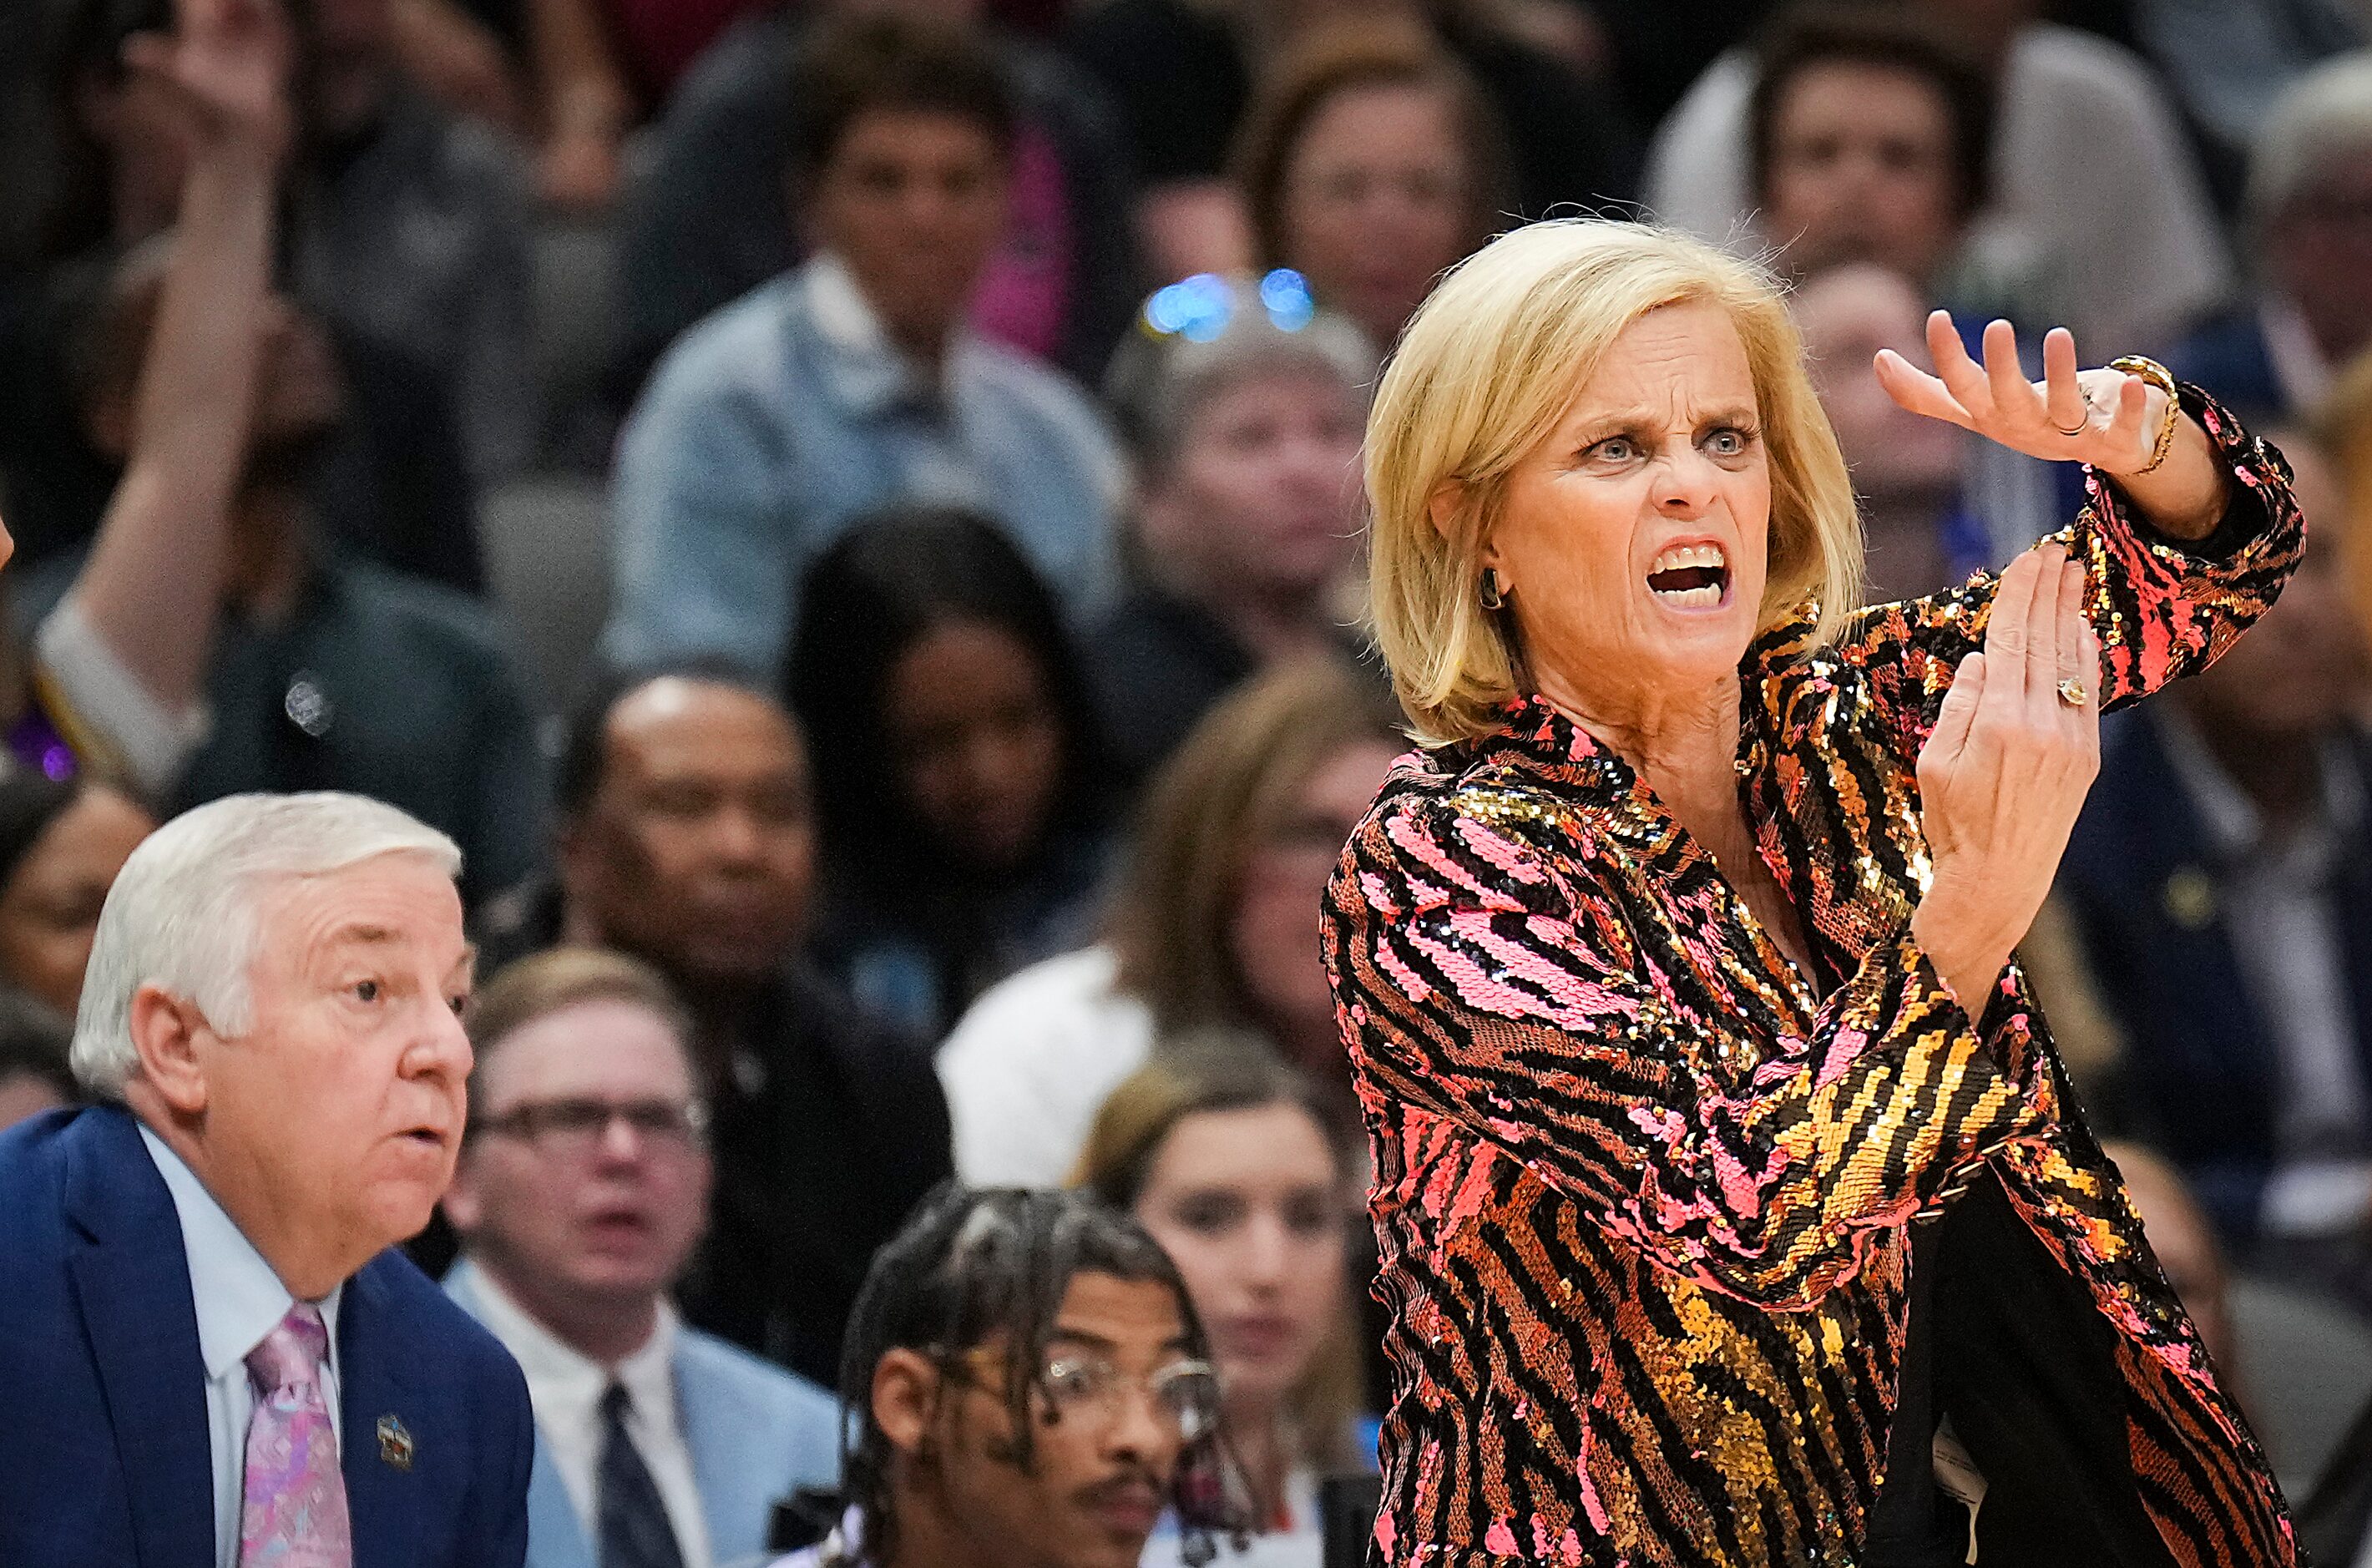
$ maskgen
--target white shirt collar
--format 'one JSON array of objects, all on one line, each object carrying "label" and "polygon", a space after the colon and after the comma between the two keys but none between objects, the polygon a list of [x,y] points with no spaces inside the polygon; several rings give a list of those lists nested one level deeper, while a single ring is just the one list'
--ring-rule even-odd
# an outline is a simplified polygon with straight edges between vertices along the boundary
[{"label": "white shirt collar", "polygon": [[2260,321],[2277,386],[2294,409],[2307,411],[2322,405],[2332,387],[2336,373],[2300,311],[2289,300],[2270,295],[2260,308]]},{"label": "white shirt collar", "polygon": [[818,251],[801,269],[810,321],[816,332],[833,353],[832,379],[843,396],[862,408],[878,409],[902,401],[936,403],[957,381],[976,345],[969,325],[959,320],[951,331],[936,386],[924,367],[890,339],[881,319],[843,261],[830,251]]},{"label": "white shirt collar", "polygon": [[[209,1379],[224,1378],[276,1328],[297,1300],[181,1156],[145,1124],[139,1132],[174,1201],[188,1262],[202,1356]],[[320,1302],[333,1376],[337,1358],[337,1316],[343,1283]]]},{"label": "white shirt collar", "polygon": [[483,1262],[474,1269],[485,1325],[516,1358],[529,1386],[532,1404],[554,1424],[590,1422],[612,1376],[624,1387],[636,1411],[665,1430],[677,1430],[672,1356],[679,1327],[676,1312],[663,1296],[657,1304],[654,1329],[645,1343],[609,1369],[560,1339],[521,1307]]}]

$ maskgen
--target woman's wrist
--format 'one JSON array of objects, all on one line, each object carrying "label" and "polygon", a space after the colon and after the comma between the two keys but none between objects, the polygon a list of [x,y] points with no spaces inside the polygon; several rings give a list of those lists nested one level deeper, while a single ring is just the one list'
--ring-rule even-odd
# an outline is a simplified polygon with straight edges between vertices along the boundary
[{"label": "woman's wrist", "polygon": [[[2164,460],[2145,471],[2103,472],[2152,529],[2174,539],[2195,542],[2211,535],[2229,506],[2231,476],[2207,433],[2197,420],[2178,407],[2173,436]],[[2163,394],[2153,390],[2150,419],[2157,419]]]},{"label": "woman's wrist", "polygon": [[1937,888],[1933,886],[1913,914],[1910,934],[1971,1022],[1981,1016],[2015,946],[2015,934],[2006,938],[1958,911],[1948,890],[1939,900]]}]

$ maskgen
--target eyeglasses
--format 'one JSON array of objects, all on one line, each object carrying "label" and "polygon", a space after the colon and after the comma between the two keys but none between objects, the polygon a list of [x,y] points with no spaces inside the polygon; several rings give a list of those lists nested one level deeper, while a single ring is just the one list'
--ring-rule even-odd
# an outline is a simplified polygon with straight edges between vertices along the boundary
[{"label": "eyeglasses", "polygon": [[[1037,1378],[1058,1419],[1082,1421],[1101,1429],[1121,1417],[1124,1397],[1133,1389],[1149,1403],[1158,1420],[1189,1445],[1215,1430],[1220,1407],[1217,1376],[1211,1364],[1198,1359],[1179,1359],[1142,1376],[1124,1372],[1107,1357],[1090,1353],[1063,1353],[1048,1357]],[[1005,1364],[1001,1350],[983,1345],[946,1358],[953,1365],[970,1372],[976,1383],[987,1385],[982,1367],[996,1373]]]},{"label": "eyeglasses", "polygon": [[571,1098],[522,1103],[501,1116],[476,1120],[471,1129],[481,1133],[515,1136],[550,1156],[569,1158],[589,1157],[603,1145],[612,1122],[623,1120],[644,1145],[669,1153],[687,1154],[704,1146],[708,1122],[705,1108],[698,1102],[644,1099],[615,1102],[589,1098]]},{"label": "eyeglasses", "polygon": [[[1141,315],[1144,325],[1157,335],[1179,337],[1192,343],[1211,343],[1225,334],[1239,309],[1243,285],[1215,273],[1196,273],[1155,292]],[[1308,326],[1316,312],[1316,302],[1305,277],[1295,270],[1280,268],[1265,273],[1250,289],[1270,323],[1281,331],[1296,332]]]}]

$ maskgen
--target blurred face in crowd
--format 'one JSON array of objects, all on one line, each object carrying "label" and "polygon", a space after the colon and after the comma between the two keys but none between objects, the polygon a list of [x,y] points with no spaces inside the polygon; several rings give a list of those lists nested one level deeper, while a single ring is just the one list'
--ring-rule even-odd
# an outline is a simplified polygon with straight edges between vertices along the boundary
[{"label": "blurred face in crowd", "polygon": [[99,917],[110,888],[134,847],[156,827],[153,818],[123,796],[105,785],[90,785],[37,837],[0,891],[0,976],[70,1020],[75,1015]]},{"label": "blurred face in crowd", "polygon": [[0,1075],[0,1132],[45,1110],[61,1107],[68,1103],[56,1086],[40,1073],[17,1072]]},{"label": "blurred face in crowd", "polygon": [[1200,1113],[1182,1118],[1157,1149],[1134,1214],[1176,1262],[1203,1320],[1230,1408],[1239,1412],[1273,1412],[1295,1388],[1347,1308],[1342,1169],[1322,1128],[1301,1105],[1283,1101],[1270,1106]]},{"label": "blurred face in crowd", "polygon": [[1795,75],[1775,104],[1762,221],[1765,234],[1786,248],[1782,262],[1798,276],[1847,260],[1873,261],[1917,280],[1930,279],[1944,266],[1959,238],[1960,227],[1950,111],[1935,85],[1910,72],[1886,65],[1840,61],[1808,66]]},{"label": "blurred face in crowd", "polygon": [[591,1307],[610,1312],[645,1309],[671,1287],[686,1265],[703,1228],[712,1167],[699,1131],[694,1076],[683,1044],[668,1020],[639,1001],[599,997],[558,1008],[486,1044],[474,1095],[470,1141],[446,1200],[447,1213],[472,1254],[529,1309],[557,1328]]},{"label": "blurred face in crowd", "polygon": [[1791,296],[1791,307],[1803,337],[1814,387],[1830,418],[1857,492],[1872,503],[1865,517],[1872,603],[1915,596],[1948,586],[1945,548],[1931,517],[1921,516],[1909,534],[1887,516],[1904,507],[1942,507],[1957,491],[1968,454],[1968,437],[1955,427],[1903,411],[1879,385],[1871,366],[1878,350],[1889,347],[1923,367],[1927,362],[1923,300],[1907,279],[1872,263],[1848,263],[1804,280]]},{"label": "blurred face in crowd", "polygon": [[1248,373],[1210,392],[1190,411],[1164,462],[1149,476],[1141,513],[1141,538],[1167,580],[1192,597],[1223,602],[1247,598],[1292,600],[1321,593],[1347,569],[1356,550],[1359,524],[1358,457],[1364,421],[1357,392],[1333,372],[1317,366],[1283,364]]},{"label": "blurred face in crowd", "polygon": [[948,1366],[905,1348],[890,1351],[876,1369],[871,1396],[875,1419],[899,1455],[892,1477],[901,1539],[916,1550],[918,1559],[1003,1568],[1134,1568],[1171,1493],[1185,1442],[1180,1425],[1146,1387],[1190,1354],[1186,1328],[1176,1295],[1166,1283],[1082,1272],[1068,1283],[1047,1351],[1047,1366],[1074,1376],[1043,1380],[1054,1388],[1080,1386],[1077,1368],[1093,1365],[1112,1373],[1100,1395],[1055,1402],[1043,1388],[1031,1396],[1033,1446],[1028,1469],[1017,1462],[1005,1377],[1006,1346],[996,1340]]},{"label": "blurred face in crowd", "polygon": [[[463,935],[461,905],[452,879],[427,855],[390,852],[325,875],[269,880],[256,894],[257,942],[250,970],[251,1026],[237,1038],[221,1035],[194,1005],[145,985],[133,1001],[133,1030],[143,1062],[124,1093],[144,1121],[174,1128],[195,1153],[192,1167],[296,1294],[315,1299],[376,1253],[421,1231],[451,1177],[464,1123],[464,1087],[473,1055],[458,1016],[471,992],[471,951]],[[309,1258],[321,1266],[315,1277],[294,1277],[285,1258]]]},{"label": "blurred face in crowd", "polygon": [[561,846],[562,873],[573,921],[582,923],[589,938],[639,955],[676,977],[696,981],[749,980],[773,974],[794,955],[806,934],[814,872],[815,841],[809,778],[804,746],[789,715],[767,698],[727,685],[666,677],[634,689],[614,705],[606,723],[600,782],[581,815],[564,828]]},{"label": "blurred face in crowd", "polygon": [[2168,691],[2211,738],[2244,745],[2250,741],[2275,742],[2319,735],[2344,722],[2363,706],[2371,672],[2360,622],[2340,564],[2343,531],[2355,524],[2347,509],[2345,493],[2323,454],[2304,436],[2275,431],[2272,436],[2295,469],[2294,494],[2310,522],[2304,559],[2274,605],[2210,668]]},{"label": "blurred face in crowd", "polygon": [[103,74],[87,73],[75,91],[75,114],[82,131],[104,152],[120,242],[134,242],[170,224],[178,210],[181,188],[193,151],[192,128],[169,87],[148,73],[126,71]]},{"label": "blurred face in crowd", "polygon": [[828,15],[885,16],[964,22],[975,21],[986,13],[986,0],[823,0],[814,8]]},{"label": "blurred face in crowd", "polygon": [[2350,358],[2372,340],[2372,146],[2332,158],[2311,185],[2269,221],[2262,250],[2277,291],[2296,307],[2326,356],[2335,363]]},{"label": "blurred face in crowd", "polygon": [[910,352],[936,354],[966,310],[984,268],[1003,235],[1006,215],[1007,161],[989,130],[972,120],[947,113],[884,109],[861,113],[850,123],[816,180],[808,205],[817,239],[843,262],[892,339]]},{"label": "blurred face in crowd", "polygon": [[1470,173],[1453,107],[1446,91],[1421,85],[1378,85],[1345,87],[1309,116],[1285,163],[1282,188],[1281,261],[1306,274],[1319,300],[1355,319],[1379,349],[1390,345],[1440,273],[1463,257],[1471,242]]},{"label": "blurred face in crowd", "polygon": [[[335,429],[344,411],[343,378],[332,343],[320,322],[284,295],[269,296],[259,317],[259,354],[249,436],[250,480],[289,481],[297,478],[299,466]],[[108,356],[110,369],[94,391],[87,420],[95,446],[119,461],[129,456],[134,441],[141,367],[161,301],[165,257],[160,253],[140,259],[141,271],[122,280],[106,308],[112,317],[107,335],[136,347],[134,353]]]},{"label": "blurred face in crowd", "polygon": [[1246,854],[1239,876],[1228,947],[1248,993],[1267,1027],[1307,1070],[1325,1082],[1340,1081],[1347,1071],[1336,1037],[1334,1004],[1318,952],[1318,916],[1327,882],[1347,841],[1379,787],[1398,749],[1380,738],[1344,747],[1320,761]]},{"label": "blurred face in crowd", "polygon": [[883,726],[909,811],[939,843],[971,867],[995,872],[1018,865],[1039,846],[1055,805],[1063,773],[1064,739],[1049,673],[1032,651],[1004,628],[975,621],[949,621],[925,631],[895,662],[886,684]]},{"label": "blurred face in crowd", "polygon": [[312,117],[318,125],[331,135],[351,134],[364,128],[378,113],[395,80],[391,0],[311,0],[304,35],[306,69]]}]

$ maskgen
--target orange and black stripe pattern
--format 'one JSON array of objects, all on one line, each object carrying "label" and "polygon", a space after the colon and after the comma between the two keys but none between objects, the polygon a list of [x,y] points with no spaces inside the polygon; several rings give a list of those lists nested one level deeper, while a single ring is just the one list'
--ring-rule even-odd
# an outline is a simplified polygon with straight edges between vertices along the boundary
[{"label": "orange and black stripe pattern", "polygon": [[[1959,656],[1980,645],[1994,584],[1984,577],[1936,598],[1866,610],[1835,646],[1810,647],[1808,610],[1761,638],[1743,667],[1741,787],[1766,861],[1801,915],[1820,976],[1799,973],[1631,768],[1541,701],[1516,703],[1493,737],[1402,759],[1346,850],[1327,896],[1323,944],[1374,1148],[1372,1198],[1396,1396],[1383,1428],[1384,1497],[1370,1562],[1462,1568],[1517,1562],[1616,1568],[1854,1564],[1878,1485],[1906,1318],[1907,1227],[1990,1163],[2017,1212],[2116,1328],[2135,1483],[2174,1560],[2191,1568],[2296,1562],[2288,1515],[2258,1446],[2217,1380],[2069,1093],[2045,1027],[2015,965],[1979,1022],[1960,1009],[1908,931],[1929,875],[1913,765]],[[2296,562],[2303,535],[2282,459],[2190,388],[2184,390],[2238,477],[2234,511],[2215,539],[2185,551],[2134,528],[2099,478],[2066,541],[2090,565],[2090,610],[2104,645],[2103,698],[2126,703],[2205,663],[2269,604]]]}]

